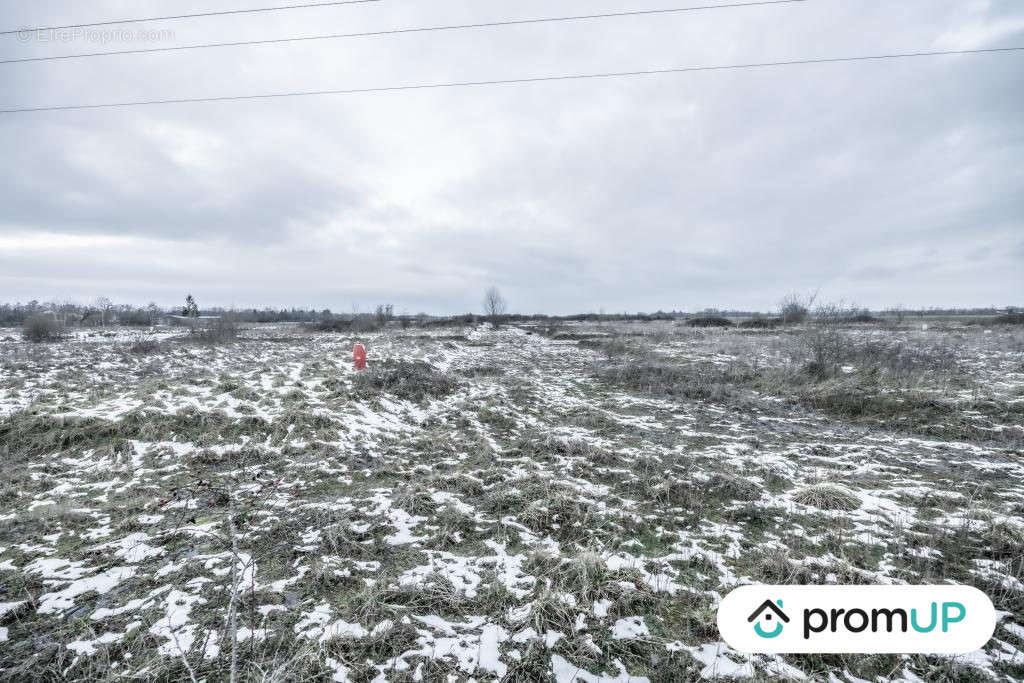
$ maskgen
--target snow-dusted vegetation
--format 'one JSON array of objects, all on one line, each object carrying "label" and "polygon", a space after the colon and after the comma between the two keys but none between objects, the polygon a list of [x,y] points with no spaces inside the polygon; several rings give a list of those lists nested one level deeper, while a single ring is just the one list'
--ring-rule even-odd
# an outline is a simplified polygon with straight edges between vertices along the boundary
[{"label": "snow-dusted vegetation", "polygon": [[[0,451],[0,676],[11,679],[340,680],[668,681],[729,678],[832,680],[1023,680],[1024,667],[1024,337],[1019,328],[845,326],[700,330],[669,322],[536,328],[397,329],[361,336],[370,353],[370,370],[352,370],[352,336],[281,326],[253,327],[227,345],[192,343],[173,330],[140,340],[116,331],[34,345],[0,331]],[[718,640],[715,609],[724,593],[743,583],[943,583],[973,584],[987,593],[1001,612],[995,636],[984,649],[963,657],[876,655],[744,656]]]}]

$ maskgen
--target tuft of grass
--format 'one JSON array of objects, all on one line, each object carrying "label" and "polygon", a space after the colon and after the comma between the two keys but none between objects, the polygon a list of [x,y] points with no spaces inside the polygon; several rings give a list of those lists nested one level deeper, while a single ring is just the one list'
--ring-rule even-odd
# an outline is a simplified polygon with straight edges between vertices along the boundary
[{"label": "tuft of grass", "polygon": [[707,489],[713,495],[721,499],[745,501],[756,501],[762,496],[762,488],[756,483],[737,475],[721,473],[715,473],[707,483]]},{"label": "tuft of grass", "polygon": [[460,615],[465,613],[466,598],[457,589],[448,578],[437,574],[431,574],[426,577],[423,582],[415,585],[388,586],[380,591],[379,600],[382,605],[391,608],[403,608],[420,613],[433,613],[442,615]]},{"label": "tuft of grass", "polygon": [[621,338],[613,337],[614,338],[594,339],[585,339],[578,342],[579,347],[600,352],[610,358],[630,355],[636,351],[636,346]]},{"label": "tuft of grass", "polygon": [[998,427],[1016,423],[1020,418],[1023,404],[994,400],[977,400],[959,401],[924,391],[895,389],[886,391],[884,387],[854,380],[837,380],[798,389],[792,397],[795,402],[821,411],[834,417],[877,424],[889,430],[918,433],[953,440],[978,441],[995,441],[1013,444],[1022,440],[1020,431],[1011,427]]},{"label": "tuft of grass", "polygon": [[499,377],[506,374],[506,368],[495,363],[481,364],[465,367],[458,370],[459,375],[470,378],[485,377]]},{"label": "tuft of grass", "polygon": [[554,573],[558,580],[559,585],[567,592],[588,602],[605,597],[608,592],[608,584],[611,580],[604,558],[599,553],[592,551],[583,551],[574,557],[562,563]]},{"label": "tuft of grass", "polygon": [[525,652],[517,659],[512,660],[503,681],[510,683],[546,683],[555,681],[551,666],[551,654],[542,641],[532,640],[526,644]]},{"label": "tuft of grass", "polygon": [[436,370],[424,361],[386,361],[356,375],[354,382],[355,393],[362,397],[371,397],[386,393],[401,399],[417,402],[421,402],[429,398],[439,398],[449,395],[458,389],[459,383],[447,373]]},{"label": "tuft of grass", "polygon": [[360,638],[344,637],[336,637],[326,642],[325,649],[329,655],[350,667],[361,678],[369,679],[377,670],[372,666],[372,662],[388,661],[415,647],[418,634],[416,628],[412,624],[394,623],[391,627],[375,631],[372,635]]},{"label": "tuft of grass", "polygon": [[730,377],[727,371],[708,363],[675,364],[659,361],[645,361],[634,363],[606,366],[597,370],[598,377],[604,381],[637,391],[654,395],[693,399],[722,399],[731,395],[734,391],[735,378]]},{"label": "tuft of grass", "polygon": [[143,339],[130,344],[126,349],[128,353],[136,355],[148,355],[160,352],[162,350],[159,342],[154,339]]},{"label": "tuft of grass", "polygon": [[549,631],[557,631],[563,633],[573,633],[577,612],[579,611],[576,605],[565,595],[555,593],[547,589],[543,589],[540,594],[531,604],[530,623],[537,633],[545,633]]},{"label": "tuft of grass", "polygon": [[[271,431],[270,426],[261,418],[231,418],[219,411],[202,411],[190,407],[175,413],[163,413],[141,410],[128,411],[120,420],[108,420],[94,417],[54,416],[27,409],[15,412],[0,419],[0,450],[25,458],[72,449],[85,450],[91,448],[109,447],[112,453],[126,453],[132,451],[128,440],[135,439],[151,441],[179,438],[204,446],[238,439],[242,434],[263,440]],[[297,428],[306,428],[307,422],[317,426],[316,415],[309,415],[302,421],[297,421]]]},{"label": "tuft of grass", "polygon": [[993,524],[986,532],[985,539],[988,545],[988,549],[992,556],[1001,559],[1011,559],[1024,557],[1024,527],[1018,526],[1005,521],[1000,521]]},{"label": "tuft of grass", "polygon": [[597,515],[593,504],[570,491],[553,489],[545,497],[535,500],[519,514],[519,520],[536,533],[549,534],[562,540],[577,540],[591,534],[598,532]]},{"label": "tuft of grass", "polygon": [[796,492],[793,496],[793,500],[798,503],[815,507],[825,510],[850,511],[860,508],[860,500],[858,496],[846,488],[833,484],[816,484],[804,488]]}]

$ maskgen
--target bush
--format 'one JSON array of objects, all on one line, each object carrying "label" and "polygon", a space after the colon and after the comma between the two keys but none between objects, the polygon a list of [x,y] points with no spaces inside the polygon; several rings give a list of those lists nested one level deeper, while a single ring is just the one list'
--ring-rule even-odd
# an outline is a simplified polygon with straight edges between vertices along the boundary
[{"label": "bush", "polygon": [[840,363],[844,361],[852,352],[853,340],[830,326],[823,325],[814,327],[799,335],[799,344],[810,357],[808,365],[808,370],[812,376],[823,377],[833,374]]},{"label": "bush", "polygon": [[907,381],[927,375],[935,376],[940,373],[947,379],[963,372],[959,360],[960,350],[946,340],[927,346],[919,345],[911,346],[899,341],[895,342],[860,338],[844,331],[840,325],[830,322],[816,322],[800,333],[790,337],[795,345],[794,359],[803,362],[805,373],[817,379],[822,379],[836,375],[841,365],[848,364],[876,380]]},{"label": "bush", "polygon": [[715,327],[732,327],[733,323],[726,318],[718,316],[706,316],[704,317],[694,318],[688,321],[687,325],[694,327],[700,327],[704,328]]},{"label": "bush", "polygon": [[118,314],[118,323],[124,326],[133,326],[137,327],[150,326],[154,324],[154,316],[148,311],[144,309],[137,309],[129,311],[125,311]]},{"label": "bush", "polygon": [[784,297],[779,304],[779,312],[781,321],[787,324],[804,322],[807,318],[809,314],[809,309],[816,298],[816,294],[806,297],[794,292]]},{"label": "bush", "polygon": [[421,326],[426,328],[463,327],[477,324],[483,321],[482,317],[471,314],[465,314],[461,315],[434,319],[422,319]]},{"label": "bush", "polygon": [[220,317],[212,321],[210,325],[195,332],[195,338],[199,341],[211,344],[223,343],[233,341],[239,337],[239,329],[234,314],[225,314]]},{"label": "bush", "polygon": [[762,497],[762,487],[756,483],[737,475],[718,473],[714,473],[702,487],[705,492],[724,500],[753,501]]},{"label": "bush", "polygon": [[579,348],[589,349],[603,353],[609,357],[627,355],[637,350],[637,346],[619,338],[609,338],[605,339],[593,339],[581,340],[578,344]]},{"label": "bush", "polygon": [[27,318],[23,324],[22,334],[25,339],[31,342],[36,343],[59,340],[62,335],[62,329],[60,323],[52,316],[48,315],[36,314]]},{"label": "bush", "polygon": [[773,329],[783,321],[779,318],[755,318],[740,323],[739,326],[743,328],[766,329]]},{"label": "bush", "polygon": [[364,314],[360,314],[350,317],[326,317],[306,327],[318,331],[349,332],[372,332],[380,330],[387,323],[386,319],[382,322],[376,315]]}]

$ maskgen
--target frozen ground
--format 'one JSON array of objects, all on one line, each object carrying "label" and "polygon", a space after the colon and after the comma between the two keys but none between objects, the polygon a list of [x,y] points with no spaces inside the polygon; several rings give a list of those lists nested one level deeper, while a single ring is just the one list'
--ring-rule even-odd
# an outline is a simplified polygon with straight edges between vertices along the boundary
[{"label": "frozen ground", "polygon": [[[85,335],[54,345],[31,345],[0,329],[0,442],[4,460],[0,497],[0,678],[226,680],[235,655],[240,679],[367,680],[655,681],[732,678],[824,680],[1024,680],[1024,336],[1019,330],[844,328],[815,341],[815,330],[694,330],[677,325],[626,325],[525,329],[396,330],[365,336],[372,370],[357,379],[350,363],[353,336],[306,333],[292,326],[248,329],[239,342],[216,347],[183,342],[164,332],[157,348],[135,347],[126,332]],[[942,582],[972,583],[993,597],[1001,619],[992,642],[970,656],[742,656],[718,641],[715,606],[728,589],[741,583]],[[807,365],[823,344],[845,344],[825,368]]]}]

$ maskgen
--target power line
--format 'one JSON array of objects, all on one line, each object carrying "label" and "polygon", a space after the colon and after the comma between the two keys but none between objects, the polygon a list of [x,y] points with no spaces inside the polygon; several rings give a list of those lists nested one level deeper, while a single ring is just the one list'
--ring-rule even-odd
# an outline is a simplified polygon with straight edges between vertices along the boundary
[{"label": "power line", "polygon": [[0,31],[0,35],[5,35],[91,27],[115,25],[120,24],[163,21],[255,13],[271,12],[320,7],[378,2],[381,0],[337,0],[302,4],[230,10],[215,11],[187,14],[113,20],[66,25],[37,27],[27,27]]},{"label": "power line", "polygon": [[0,60],[0,64],[38,62],[110,56],[182,51],[226,47],[252,46],[310,41],[372,37],[430,32],[488,28],[556,22],[564,22],[637,16],[669,14],[695,11],[802,3],[810,0],[759,0],[746,2],[661,9],[635,10],[596,14],[540,18],[533,18],[464,24],[433,26],[337,34],[328,34],[256,40],[197,44],[193,45],[130,49],[110,51],[50,56],[19,58]]},{"label": "power line", "polygon": [[79,105],[65,105],[8,109],[0,110],[0,114],[117,108],[172,104],[221,102],[313,96],[365,94],[419,90],[508,85],[587,79],[600,79],[761,68],[883,60],[951,55],[960,55],[1024,51],[1024,46],[1018,47],[903,53],[829,58],[822,58],[709,66],[682,67],[635,71],[558,75],[509,79],[417,84],[393,86],[310,91],[297,91],[274,93],[154,100]]}]

